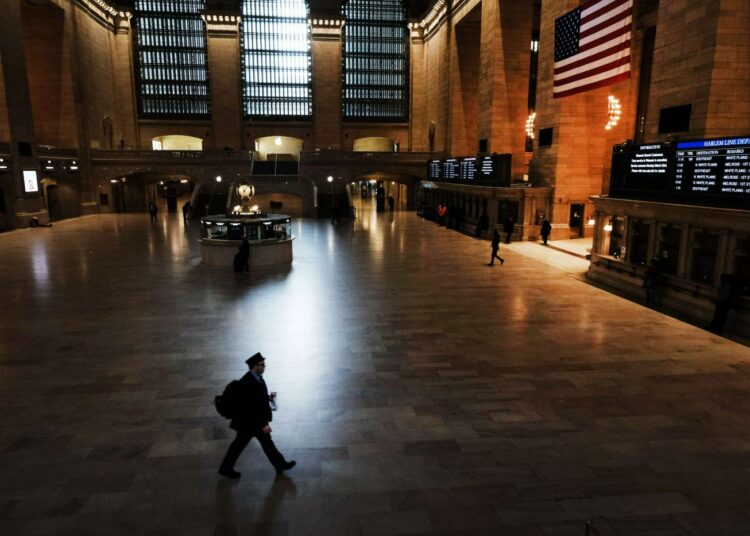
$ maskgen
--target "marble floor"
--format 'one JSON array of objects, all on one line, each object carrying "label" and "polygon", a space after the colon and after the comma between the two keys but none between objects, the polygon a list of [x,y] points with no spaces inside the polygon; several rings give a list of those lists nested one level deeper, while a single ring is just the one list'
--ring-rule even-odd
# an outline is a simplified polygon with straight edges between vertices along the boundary
[{"label": "marble floor", "polygon": [[[369,535],[416,534],[585,535],[585,521],[592,520],[592,535],[750,535],[750,349],[586,284],[575,269],[504,247],[505,266],[488,267],[490,245],[417,218],[413,213],[377,214],[363,206],[356,222],[296,221],[293,267],[264,274],[239,274],[199,265],[198,225],[183,226],[179,217],[161,212],[155,226],[145,214],[93,216],[0,235],[0,535]],[[280,395],[272,433],[282,452],[299,465],[279,479],[254,442],[239,460],[240,481],[230,481],[215,474],[232,434],[211,403],[226,383],[245,372],[244,358],[258,350],[267,356],[266,382]]]}]

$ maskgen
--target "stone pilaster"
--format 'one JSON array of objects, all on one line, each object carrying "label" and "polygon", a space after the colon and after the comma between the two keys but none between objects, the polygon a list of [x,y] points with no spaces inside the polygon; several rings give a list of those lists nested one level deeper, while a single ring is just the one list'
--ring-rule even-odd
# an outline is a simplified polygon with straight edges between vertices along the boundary
[{"label": "stone pilaster", "polygon": [[339,17],[311,18],[312,48],[313,112],[313,136],[315,148],[342,148],[342,96],[341,91],[342,83],[341,58],[342,50],[342,28],[344,21]]},{"label": "stone pilaster", "polygon": [[240,35],[239,26],[242,14],[238,11],[226,11],[206,10],[202,14],[207,29],[207,49],[209,66],[210,86],[212,98],[212,143],[215,148],[230,147],[238,149],[242,147],[242,101],[240,93]]},{"label": "stone pilaster", "polygon": [[0,52],[3,58],[2,66],[10,136],[10,155],[11,161],[10,180],[3,180],[7,212],[5,223],[8,228],[25,224],[30,216],[36,216],[43,220],[47,219],[40,191],[33,193],[25,193],[22,172],[24,168],[38,170],[35,145],[35,136],[28,79],[25,50],[23,41],[20,2],[13,1],[3,3],[3,14],[0,18]]}]

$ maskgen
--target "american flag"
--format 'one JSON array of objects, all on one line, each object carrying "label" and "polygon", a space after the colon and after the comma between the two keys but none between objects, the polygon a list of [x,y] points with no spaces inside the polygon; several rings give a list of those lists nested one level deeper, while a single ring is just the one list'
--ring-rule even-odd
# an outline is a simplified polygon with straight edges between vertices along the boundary
[{"label": "american flag", "polygon": [[555,51],[553,97],[558,98],[613,84],[630,76],[632,5],[632,0],[589,0],[576,9],[555,20]]}]

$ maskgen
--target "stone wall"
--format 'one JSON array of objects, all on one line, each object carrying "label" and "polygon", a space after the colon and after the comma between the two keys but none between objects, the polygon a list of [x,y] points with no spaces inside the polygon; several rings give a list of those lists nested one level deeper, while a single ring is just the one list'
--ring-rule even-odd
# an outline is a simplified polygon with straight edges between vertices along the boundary
[{"label": "stone wall", "polygon": [[22,30],[35,135],[37,144],[65,147],[78,147],[73,82],[71,68],[72,57],[71,52],[73,35],[66,33],[66,11],[52,4],[35,4],[21,1]]},{"label": "stone wall", "polygon": [[5,95],[5,90],[4,75],[2,65],[2,54],[0,54],[0,142],[10,142],[10,127],[7,109],[7,103]]}]

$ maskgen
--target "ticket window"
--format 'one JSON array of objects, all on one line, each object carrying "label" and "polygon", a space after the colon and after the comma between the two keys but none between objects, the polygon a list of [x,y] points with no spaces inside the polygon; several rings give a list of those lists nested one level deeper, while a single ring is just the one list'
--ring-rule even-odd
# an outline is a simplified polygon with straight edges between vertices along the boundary
[{"label": "ticket window", "polygon": [[621,259],[623,258],[626,250],[625,223],[623,218],[614,217],[611,221],[612,229],[610,232],[610,236],[609,255],[616,258]]},{"label": "ticket window", "polygon": [[741,293],[746,296],[750,294],[750,237],[743,237],[736,240],[736,246],[734,252],[734,274]]},{"label": "ticket window", "polygon": [[632,264],[641,265],[645,265],[649,263],[648,253],[650,226],[647,222],[632,221],[630,225],[630,249],[629,260]]},{"label": "ticket window", "polygon": [[693,249],[692,253],[691,272],[690,276],[692,280],[707,285],[713,285],[716,275],[716,267],[719,242],[719,235],[713,233],[702,231],[696,231],[691,244]]}]

